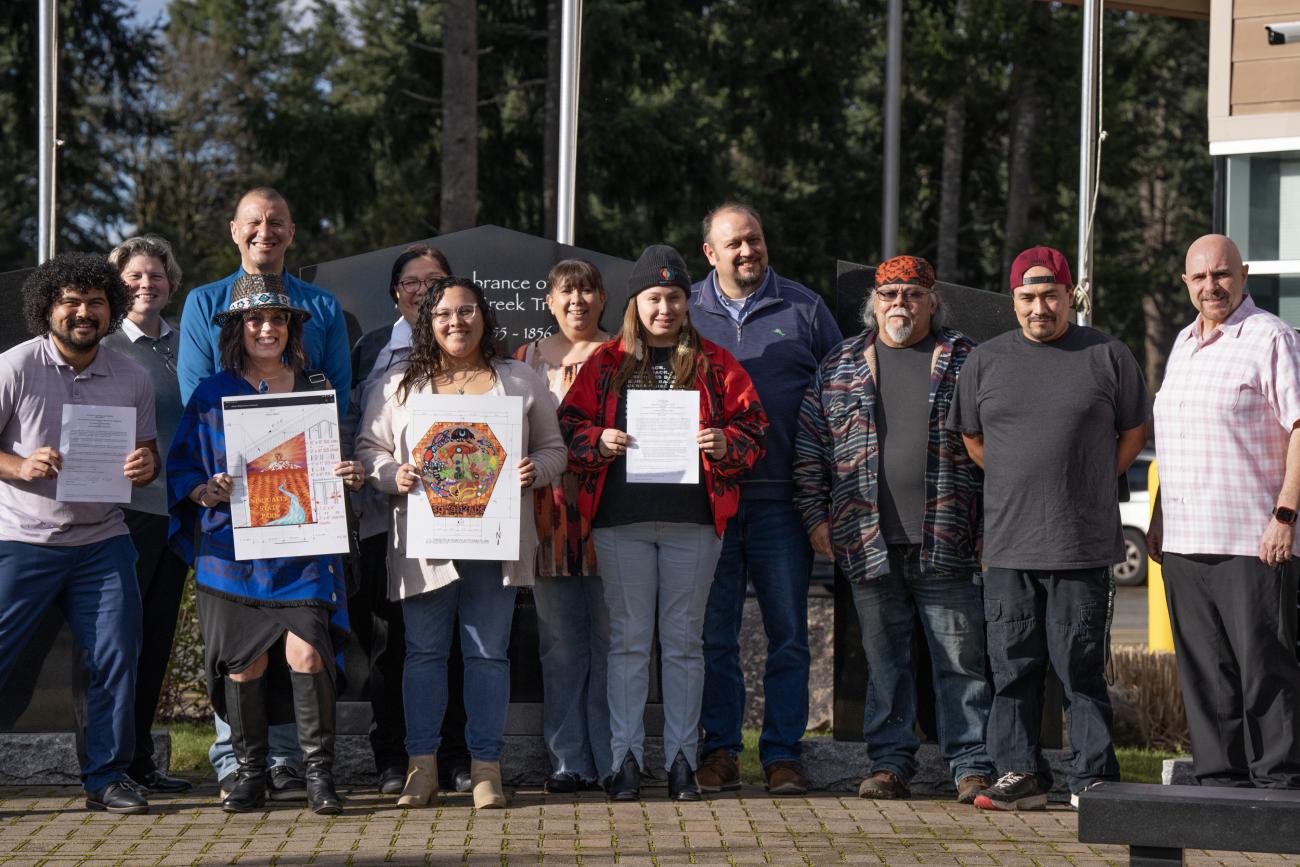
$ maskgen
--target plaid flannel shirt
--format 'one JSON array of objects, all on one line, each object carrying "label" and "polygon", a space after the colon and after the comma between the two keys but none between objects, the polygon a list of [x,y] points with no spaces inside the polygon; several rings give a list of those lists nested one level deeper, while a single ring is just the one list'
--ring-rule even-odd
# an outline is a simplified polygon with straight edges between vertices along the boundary
[{"label": "plaid flannel shirt", "polygon": [[[877,488],[880,462],[877,416],[875,331],[868,331],[843,343],[825,358],[805,395],[800,411],[793,472],[796,505],[807,531],[828,520],[835,560],[852,582],[865,581],[888,573],[887,546],[880,530]],[[975,342],[955,330],[943,329],[937,335],[930,380],[930,423],[925,485],[926,501],[920,559],[923,574],[964,575],[980,568],[975,553],[982,522],[982,473],[966,452],[960,434],[946,430],[945,424],[960,369]]]},{"label": "plaid flannel shirt", "polygon": [[1226,321],[1203,335],[1200,317],[1180,332],[1169,356],[1163,383],[1153,406],[1163,514],[1163,550],[1180,554],[1255,556],[1282,487],[1291,432],[1300,421],[1300,336],[1286,321],[1259,309],[1248,295]]}]

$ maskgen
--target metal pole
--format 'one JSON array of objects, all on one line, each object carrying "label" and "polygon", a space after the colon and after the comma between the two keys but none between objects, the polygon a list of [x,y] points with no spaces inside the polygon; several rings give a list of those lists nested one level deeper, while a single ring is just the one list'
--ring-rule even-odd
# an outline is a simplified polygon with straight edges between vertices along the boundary
[{"label": "metal pole", "polygon": [[577,118],[579,91],[581,24],[581,0],[563,0],[561,26],[561,71],[558,166],[556,238],[561,243],[572,245],[574,241],[576,176]]},{"label": "metal pole", "polygon": [[52,257],[55,251],[54,222],[55,193],[56,103],[57,31],[56,0],[40,0],[38,11],[38,62],[39,68],[38,103],[38,236],[37,261],[43,262]]},{"label": "metal pole", "polygon": [[897,254],[899,211],[899,159],[901,114],[900,105],[902,37],[902,0],[889,0],[888,6],[884,149],[884,188],[882,224],[882,260]]},{"label": "metal pole", "polygon": [[1089,227],[1095,180],[1098,121],[1097,117],[1098,53],[1101,22],[1102,0],[1084,0],[1082,38],[1079,182],[1078,216],[1077,279],[1084,292],[1084,296],[1076,311],[1076,322],[1080,325],[1090,325],[1093,268],[1092,249]]}]

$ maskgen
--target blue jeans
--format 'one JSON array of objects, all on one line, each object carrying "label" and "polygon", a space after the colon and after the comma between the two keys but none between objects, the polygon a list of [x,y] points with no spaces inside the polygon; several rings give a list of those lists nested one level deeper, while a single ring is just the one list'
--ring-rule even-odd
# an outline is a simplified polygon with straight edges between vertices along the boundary
[{"label": "blue jeans", "polygon": [[467,715],[465,738],[472,759],[488,762],[498,761],[504,746],[504,732],[510,692],[510,666],[507,654],[515,604],[516,587],[502,585],[501,562],[460,560],[454,561],[459,579],[444,587],[402,600],[406,645],[406,656],[402,682],[408,756],[434,755],[441,742],[440,731],[447,704],[448,690],[447,663],[454,625],[459,615],[462,654],[464,662],[464,702]]},{"label": "blue jeans", "polygon": [[701,748],[704,755],[724,747],[736,755],[742,748],[742,722],[745,704],[745,685],[740,663],[739,637],[748,581],[754,588],[768,642],[764,680],[764,723],[759,743],[760,761],[764,767],[778,761],[799,759],[808,716],[810,658],[807,623],[807,598],[814,555],[793,504],[781,500],[741,500],[738,513],[728,522],[704,620],[705,692],[709,697],[700,714],[704,737]]},{"label": "blue jeans", "polygon": [[916,773],[918,740],[914,727],[916,681],[912,655],[914,619],[919,613],[932,663],[938,736],[942,752],[956,782],[975,774],[992,778],[995,770],[984,744],[992,692],[985,675],[985,623],[981,588],[975,576],[951,577],[920,574],[919,545],[889,546],[889,574],[851,585],[869,672],[864,721],[864,735],[873,772],[890,770],[906,783]]},{"label": "blue jeans", "polygon": [[[268,726],[268,767],[286,765],[295,769],[300,775],[303,771],[303,763],[298,739],[296,722]],[[231,730],[228,723],[214,712],[215,740],[209,750],[208,757],[218,781],[235,772],[239,766],[231,743]]]},{"label": "blue jeans", "polygon": [[134,716],[135,683],[142,636],[140,592],[136,576],[136,550],[126,534],[95,543],[78,546],[42,545],[0,540],[0,689],[8,682],[13,662],[30,638],[50,603],[58,604],[78,645],[87,652],[88,686],[86,696],[85,754],[81,771],[84,789],[94,792],[123,778],[135,752]]},{"label": "blue jeans", "polygon": [[610,618],[610,646],[607,678],[611,736],[609,774],[630,751],[644,770],[644,712],[648,694],[651,650],[657,621],[661,656],[661,676],[664,720],[663,739],[665,766],[670,768],[679,751],[693,769],[697,766],[698,727],[704,678],[702,631],[704,611],[721,544],[712,525],[647,522],[592,530]]},{"label": "blue jeans", "polygon": [[1053,776],[1038,743],[1044,703],[1044,681],[1049,664],[1062,682],[1072,756],[1067,764],[1067,783],[1075,794],[1097,780],[1119,780],[1119,768],[1111,738],[1112,712],[1105,679],[1109,578],[1107,566],[1089,569],[1048,571],[988,568],[984,586],[989,659],[995,684],[987,735],[987,746],[1000,772],[1036,772],[1046,788]]},{"label": "blue jeans", "polygon": [[538,578],[533,589],[539,632],[539,651],[545,695],[543,729],[554,772],[572,772],[591,782],[604,776],[611,766],[609,713],[606,685],[609,644],[609,617],[600,576],[556,576]]}]

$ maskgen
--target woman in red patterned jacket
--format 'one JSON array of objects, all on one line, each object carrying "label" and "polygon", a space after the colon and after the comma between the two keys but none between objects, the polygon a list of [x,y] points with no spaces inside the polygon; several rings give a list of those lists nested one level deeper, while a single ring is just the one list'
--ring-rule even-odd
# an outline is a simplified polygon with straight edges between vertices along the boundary
[{"label": "woman in red patterned jacket", "polygon": [[[762,456],[767,420],[748,375],[727,351],[699,337],[688,317],[690,282],[682,257],[670,246],[647,247],[635,266],[628,284],[631,292],[620,337],[602,345],[586,362],[560,408],[560,423],[570,451],[569,468],[579,474],[578,508],[591,523],[609,611],[610,645],[607,678],[613,766],[607,788],[613,800],[638,800],[643,754],[643,714],[648,691],[650,651],[658,608],[664,715],[664,751],[672,800],[700,800],[694,774],[704,672],[701,626],[726,522],[738,509],[740,477]],[[628,483],[626,467],[628,390],[685,389],[699,392],[700,428],[696,436],[701,471],[695,484]]]}]

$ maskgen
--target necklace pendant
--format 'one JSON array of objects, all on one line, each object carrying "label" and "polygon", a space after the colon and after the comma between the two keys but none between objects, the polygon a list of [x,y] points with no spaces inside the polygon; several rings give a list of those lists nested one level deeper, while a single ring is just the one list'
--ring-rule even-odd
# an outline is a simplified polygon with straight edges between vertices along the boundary
[{"label": "necklace pendant", "polygon": [[270,385],[266,379],[262,379],[259,384],[258,389],[259,394],[265,394],[269,392]]}]

